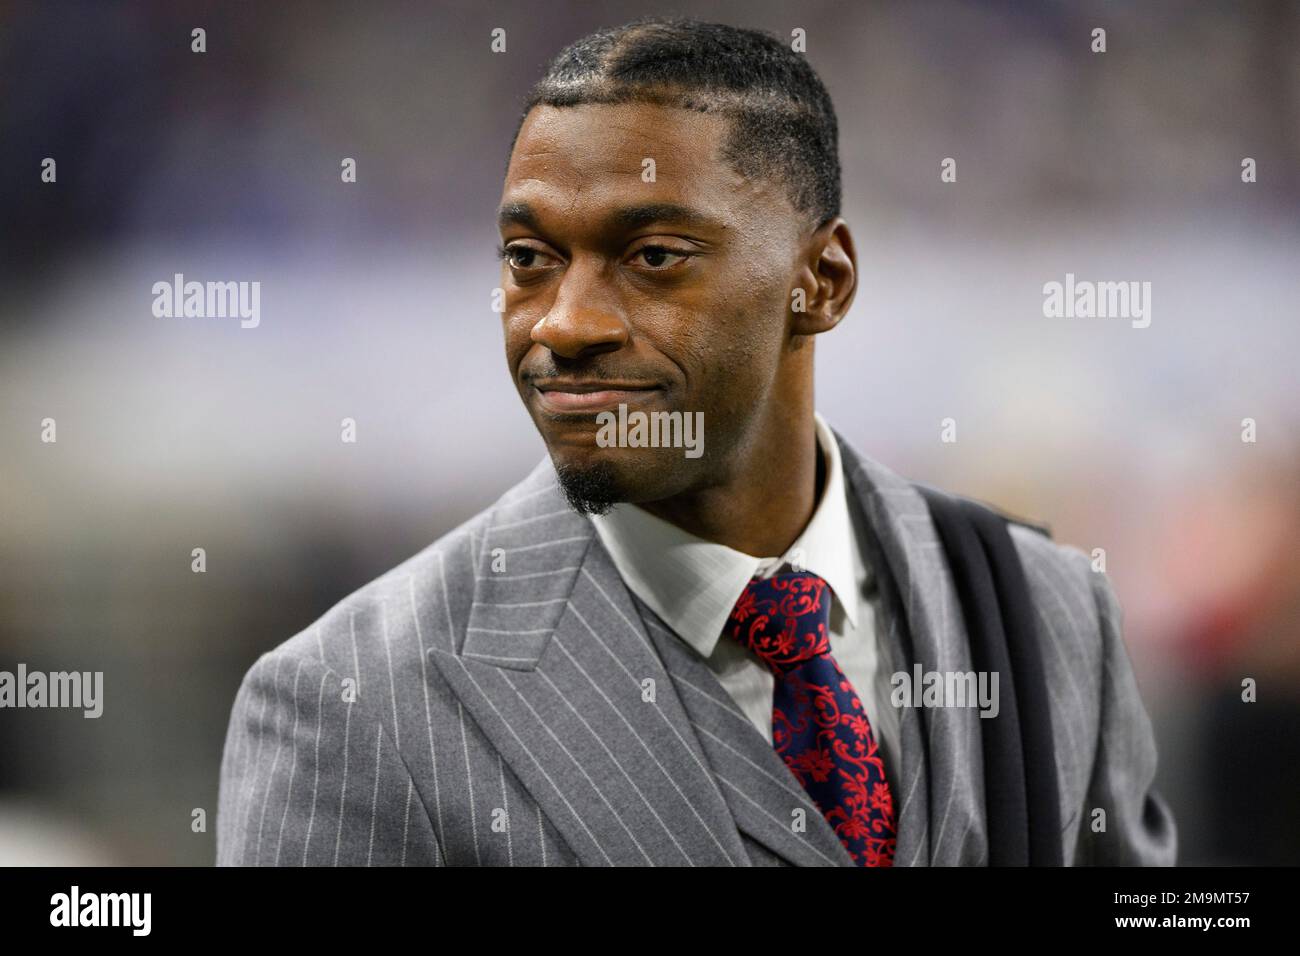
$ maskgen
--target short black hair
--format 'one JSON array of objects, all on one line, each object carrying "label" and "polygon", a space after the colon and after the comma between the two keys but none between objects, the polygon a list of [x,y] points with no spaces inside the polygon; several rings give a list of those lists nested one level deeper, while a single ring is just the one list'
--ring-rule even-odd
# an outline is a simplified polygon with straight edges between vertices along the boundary
[{"label": "short black hair", "polygon": [[840,214],[841,192],[837,119],[827,90],[804,56],[776,36],[763,31],[676,17],[645,17],[617,27],[602,29],[574,42],[559,53],[529,93],[512,138],[511,152],[527,114],[536,106],[568,107],[577,105],[646,102],[727,116],[732,126],[722,148],[722,158],[743,176],[773,180],[785,187],[794,207],[820,226]]}]

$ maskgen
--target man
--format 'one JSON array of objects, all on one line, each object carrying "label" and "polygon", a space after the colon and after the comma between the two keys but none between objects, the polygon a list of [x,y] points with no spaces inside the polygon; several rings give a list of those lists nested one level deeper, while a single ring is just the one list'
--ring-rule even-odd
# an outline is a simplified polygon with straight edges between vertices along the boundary
[{"label": "man", "polygon": [[[222,769],[218,835],[219,864],[512,865],[989,865],[1002,849],[986,785],[996,785],[976,708],[905,706],[895,675],[972,673],[973,646],[957,585],[922,491],[849,447],[813,409],[813,340],[843,319],[857,290],[856,251],[840,205],[836,117],[825,89],[803,57],[763,33],[689,21],[648,19],[587,37],[562,52],[532,93],[513,144],[499,212],[506,349],[510,372],[550,456],[494,505],[352,596],[252,666],[235,701]],[[1119,611],[1109,586],[1083,555],[1025,527],[1011,526],[1041,649],[1041,679],[1017,690],[1050,702],[1050,714],[1026,724],[1049,744],[1048,858],[1067,863],[1171,864],[1175,855],[1174,821],[1152,786],[1156,748],[1119,633]]]}]

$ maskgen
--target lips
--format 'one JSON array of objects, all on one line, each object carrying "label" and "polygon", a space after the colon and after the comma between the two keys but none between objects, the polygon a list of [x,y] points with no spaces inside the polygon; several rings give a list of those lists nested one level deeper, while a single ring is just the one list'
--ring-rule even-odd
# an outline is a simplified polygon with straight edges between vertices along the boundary
[{"label": "lips", "polygon": [[595,382],[574,381],[570,382],[541,382],[533,386],[537,394],[537,402],[544,410],[555,413],[593,413],[606,410],[615,410],[621,404],[635,404],[660,391],[659,386],[620,382]]}]

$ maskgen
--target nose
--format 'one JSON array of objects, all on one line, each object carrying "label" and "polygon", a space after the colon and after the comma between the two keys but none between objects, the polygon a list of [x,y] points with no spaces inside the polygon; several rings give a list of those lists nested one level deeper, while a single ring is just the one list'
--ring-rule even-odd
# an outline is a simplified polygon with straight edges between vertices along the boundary
[{"label": "nose", "polygon": [[575,261],[567,269],[550,310],[531,330],[531,339],[562,358],[575,359],[617,350],[627,343],[630,331],[624,315],[598,267],[582,268]]}]

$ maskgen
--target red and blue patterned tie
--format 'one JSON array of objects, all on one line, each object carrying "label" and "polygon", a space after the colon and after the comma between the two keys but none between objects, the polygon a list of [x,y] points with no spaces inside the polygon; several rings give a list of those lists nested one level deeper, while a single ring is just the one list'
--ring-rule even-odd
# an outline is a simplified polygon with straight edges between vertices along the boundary
[{"label": "red and blue patterned tie", "polygon": [[896,840],[894,807],[884,765],[862,702],[830,653],[828,626],[831,593],[822,577],[800,572],[752,579],[734,607],[724,632],[757,655],[775,676],[772,721],[773,747],[821,811],[858,866],[892,866]]}]

